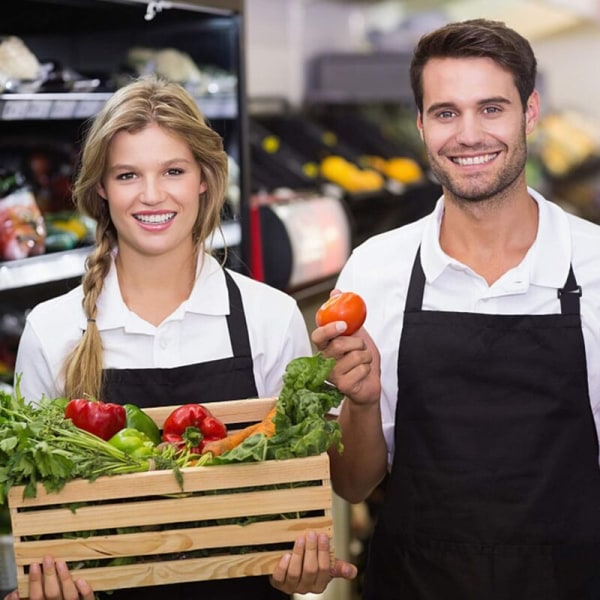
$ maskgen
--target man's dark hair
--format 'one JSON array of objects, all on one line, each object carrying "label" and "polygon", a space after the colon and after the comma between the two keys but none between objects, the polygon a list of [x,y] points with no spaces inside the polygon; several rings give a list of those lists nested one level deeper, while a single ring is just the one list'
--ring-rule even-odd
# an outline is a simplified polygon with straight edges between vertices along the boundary
[{"label": "man's dark hair", "polygon": [[489,58],[511,73],[525,111],[528,99],[535,87],[537,64],[532,48],[526,39],[502,22],[483,19],[475,19],[448,24],[425,35],[420,39],[414,51],[410,68],[411,85],[417,108],[421,113],[423,109],[423,84],[422,75],[425,64],[432,58]]}]

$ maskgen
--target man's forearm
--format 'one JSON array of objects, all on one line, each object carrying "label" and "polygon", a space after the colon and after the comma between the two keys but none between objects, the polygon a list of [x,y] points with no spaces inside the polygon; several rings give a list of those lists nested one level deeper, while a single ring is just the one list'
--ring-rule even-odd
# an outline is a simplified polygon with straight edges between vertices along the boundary
[{"label": "man's forearm", "polygon": [[335,492],[347,501],[354,503],[364,500],[383,478],[387,469],[387,450],[381,424],[381,415],[378,403],[371,405],[355,405],[347,397],[344,401],[338,420],[342,431],[342,441],[344,448],[341,454],[334,447],[329,451],[330,457],[332,482]]}]

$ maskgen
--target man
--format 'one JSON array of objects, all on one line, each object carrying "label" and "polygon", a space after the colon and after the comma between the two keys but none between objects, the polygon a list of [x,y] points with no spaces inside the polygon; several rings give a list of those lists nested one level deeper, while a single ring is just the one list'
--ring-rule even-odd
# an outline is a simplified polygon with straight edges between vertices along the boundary
[{"label": "man", "polygon": [[375,237],[354,250],[335,287],[362,295],[369,309],[365,329],[352,336],[343,336],[344,324],[334,323],[314,330],[312,338],[319,350],[339,360],[330,379],[347,395],[339,417],[343,432],[344,453],[331,452],[332,476],[336,492],[351,502],[361,501],[389,472],[384,503],[378,517],[365,576],[366,600],[587,600],[600,598],[600,477],[598,435],[600,424],[600,227],[568,214],[526,185],[526,138],[538,121],[541,101],[535,88],[536,60],[528,42],[504,24],[480,19],[446,25],[419,40],[411,65],[411,82],[418,110],[417,125],[443,193],[431,216]]}]

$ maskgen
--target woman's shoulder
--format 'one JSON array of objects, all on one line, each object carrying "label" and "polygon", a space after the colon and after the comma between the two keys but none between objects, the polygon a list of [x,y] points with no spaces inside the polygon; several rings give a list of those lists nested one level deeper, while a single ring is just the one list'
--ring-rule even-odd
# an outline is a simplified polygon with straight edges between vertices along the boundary
[{"label": "woman's shoulder", "polygon": [[228,269],[226,270],[232,277],[234,281],[237,285],[244,301],[248,299],[278,305],[276,304],[293,306],[297,303],[289,294],[266,283],[252,278],[239,272]]},{"label": "woman's shoulder", "polygon": [[79,324],[79,317],[82,313],[82,307],[81,303],[83,298],[82,286],[80,285],[66,293],[41,302],[32,309],[27,316],[27,320],[33,323],[56,323],[63,326],[67,323],[71,322]]}]

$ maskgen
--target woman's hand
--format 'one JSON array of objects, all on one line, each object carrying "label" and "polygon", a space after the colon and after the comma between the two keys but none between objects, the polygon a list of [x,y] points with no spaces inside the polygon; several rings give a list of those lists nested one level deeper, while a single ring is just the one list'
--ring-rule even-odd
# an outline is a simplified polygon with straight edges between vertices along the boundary
[{"label": "woman's hand", "polygon": [[271,585],[277,589],[287,594],[322,593],[333,578],[341,577],[345,579],[354,579],[357,574],[357,568],[350,563],[337,559],[331,560],[329,535],[309,532],[297,538],[291,553],[286,553],[281,559],[271,577]]},{"label": "woman's hand", "polygon": [[[57,560],[50,556],[45,556],[42,565],[36,564],[31,564],[29,574],[30,600],[94,600],[94,593],[90,585],[84,579],[73,579],[65,561]],[[4,600],[18,600],[19,596],[17,590],[7,595]]]}]

